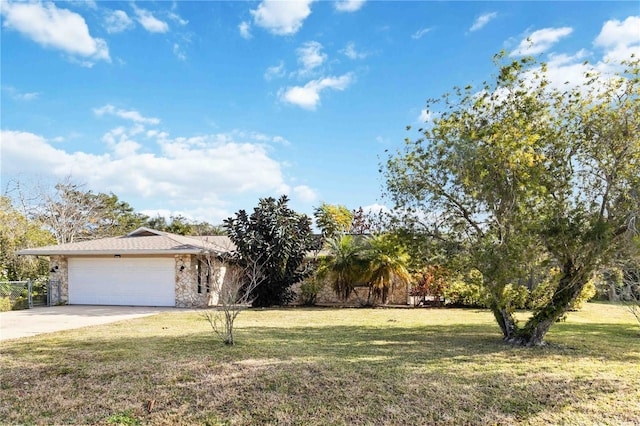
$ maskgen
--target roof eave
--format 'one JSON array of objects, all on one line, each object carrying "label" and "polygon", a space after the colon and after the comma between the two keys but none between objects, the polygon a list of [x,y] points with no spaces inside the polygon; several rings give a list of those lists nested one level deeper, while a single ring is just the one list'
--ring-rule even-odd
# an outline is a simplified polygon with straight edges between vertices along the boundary
[{"label": "roof eave", "polygon": [[47,256],[57,255],[66,256],[110,255],[166,255],[189,254],[200,254],[205,250],[199,249],[165,250],[156,250],[152,249],[146,250],[69,250],[50,250],[24,249],[16,253],[19,255]]}]

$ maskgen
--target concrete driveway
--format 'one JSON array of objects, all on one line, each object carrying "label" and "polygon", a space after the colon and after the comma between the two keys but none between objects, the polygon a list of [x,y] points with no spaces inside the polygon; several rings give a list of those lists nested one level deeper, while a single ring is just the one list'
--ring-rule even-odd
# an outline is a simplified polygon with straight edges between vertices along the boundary
[{"label": "concrete driveway", "polygon": [[123,320],[148,316],[162,312],[175,311],[177,308],[165,307],[138,307],[70,305],[71,306],[38,307],[26,310],[4,312],[0,312],[0,341],[59,331],[115,322]]}]

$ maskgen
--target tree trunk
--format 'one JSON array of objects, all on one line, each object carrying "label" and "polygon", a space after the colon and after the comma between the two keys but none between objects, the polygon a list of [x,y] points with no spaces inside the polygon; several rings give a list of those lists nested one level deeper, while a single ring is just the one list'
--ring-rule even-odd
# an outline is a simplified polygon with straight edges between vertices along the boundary
[{"label": "tree trunk", "polygon": [[510,341],[515,335],[517,328],[516,322],[512,314],[508,310],[503,307],[499,307],[497,303],[491,306],[492,312],[502,331],[505,340]]},{"label": "tree trunk", "polygon": [[516,330],[515,334],[510,338],[504,338],[511,343],[524,346],[539,346],[544,344],[543,340],[552,325],[567,312],[571,304],[580,294],[589,279],[589,274],[583,269],[574,267],[572,262],[568,261],[563,266],[563,274],[555,291],[550,301],[543,307],[537,310],[522,328]]}]

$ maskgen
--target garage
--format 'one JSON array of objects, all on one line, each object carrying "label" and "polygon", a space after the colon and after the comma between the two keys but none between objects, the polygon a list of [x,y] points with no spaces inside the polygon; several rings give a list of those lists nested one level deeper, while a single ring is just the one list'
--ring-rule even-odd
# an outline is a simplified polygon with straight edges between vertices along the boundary
[{"label": "garage", "polygon": [[[49,298],[55,302],[82,305],[201,307],[209,306],[217,301],[217,296],[201,285],[199,266],[203,255],[221,262],[235,249],[228,236],[184,236],[142,227],[123,236],[102,238],[20,250],[17,254],[25,256],[47,256],[49,260],[49,277],[52,283]],[[216,266],[223,277],[225,269],[222,263]]]},{"label": "garage", "polygon": [[175,261],[173,257],[69,257],[68,262],[68,304],[109,305],[150,306],[175,306]]}]

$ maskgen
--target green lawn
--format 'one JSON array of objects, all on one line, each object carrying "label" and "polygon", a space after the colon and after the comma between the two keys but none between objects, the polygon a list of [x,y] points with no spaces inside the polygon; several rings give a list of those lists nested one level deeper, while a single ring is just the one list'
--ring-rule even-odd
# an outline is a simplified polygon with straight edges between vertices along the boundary
[{"label": "green lawn", "polygon": [[488,311],[449,309],[293,309],[245,311],[238,317],[237,346],[228,348],[218,342],[199,313],[170,313],[108,325],[2,342],[0,385],[0,423],[201,424],[456,424],[584,424],[640,425],[640,326],[623,307],[604,304],[587,304],[583,311],[570,314],[566,322],[555,325],[548,336],[548,347],[518,348],[501,343],[499,331]]}]

